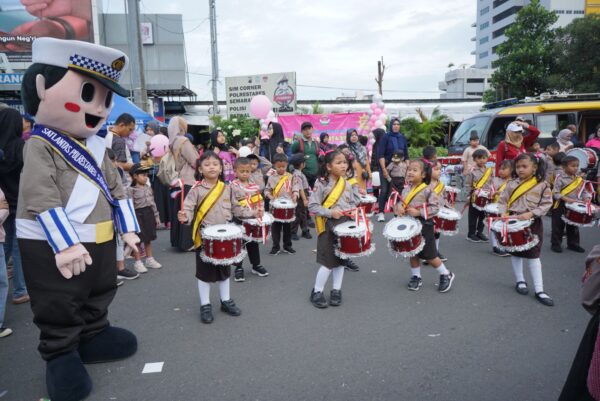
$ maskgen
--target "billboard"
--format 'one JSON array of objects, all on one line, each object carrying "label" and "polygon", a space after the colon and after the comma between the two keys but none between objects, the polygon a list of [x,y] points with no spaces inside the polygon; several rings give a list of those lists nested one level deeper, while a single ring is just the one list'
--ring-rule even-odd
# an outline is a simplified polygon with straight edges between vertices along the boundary
[{"label": "billboard", "polygon": [[284,73],[276,73],[246,76],[230,77],[225,77],[226,89],[227,108],[229,117],[243,116],[247,117],[250,116],[249,109],[250,102],[253,97],[257,95],[265,95],[270,99],[273,105],[273,111],[279,115],[289,115],[295,113],[297,96],[296,87],[296,72],[286,72]]},{"label": "billboard", "polygon": [[321,132],[327,132],[329,136],[329,143],[338,145],[346,142],[346,131],[351,128],[359,130],[361,128],[367,128],[367,124],[369,116],[366,112],[355,112],[351,113],[322,114],[312,115],[296,115],[282,116],[278,117],[278,121],[282,126],[286,140],[292,142],[295,136],[301,135],[301,124],[304,122],[310,122],[313,126],[313,138],[318,141]]},{"label": "billboard", "polygon": [[63,39],[74,39],[92,42],[93,38],[92,19],[92,0],[66,0],[47,2],[35,2],[24,0],[0,0],[0,53],[6,54],[10,62],[31,62],[31,47],[34,40],[39,37],[53,37]]}]

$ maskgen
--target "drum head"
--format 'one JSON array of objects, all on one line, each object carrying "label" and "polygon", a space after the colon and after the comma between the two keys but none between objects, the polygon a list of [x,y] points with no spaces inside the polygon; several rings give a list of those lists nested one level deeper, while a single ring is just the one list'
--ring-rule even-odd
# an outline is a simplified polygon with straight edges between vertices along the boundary
[{"label": "drum head", "polygon": [[489,198],[490,194],[490,191],[488,190],[482,190],[478,192],[477,196],[480,197]]},{"label": "drum head", "polygon": [[449,208],[445,207],[442,207],[439,211],[437,217],[440,218],[447,220],[459,220],[460,218],[460,214],[454,209]]},{"label": "drum head", "polygon": [[[267,225],[272,225],[274,221],[274,218],[272,214],[265,212],[262,218],[262,224]],[[253,225],[257,226],[261,225],[258,220],[259,219],[249,219],[245,221],[245,222],[251,225]]]},{"label": "drum head", "polygon": [[230,239],[237,238],[242,236],[242,230],[239,226],[232,224],[219,224],[205,227],[202,232],[202,237],[208,239]]},{"label": "drum head", "polygon": [[496,232],[501,232],[504,224],[508,224],[508,232],[514,232],[521,231],[531,225],[531,220],[520,220],[511,218],[507,220],[497,220],[492,223],[492,230]]},{"label": "drum head", "polygon": [[[572,156],[578,159],[579,161],[579,169],[582,170],[588,168],[589,158],[588,150],[587,149],[579,148],[575,148],[568,151],[566,155]],[[593,166],[589,166],[590,167],[595,167]]]},{"label": "drum head", "polygon": [[490,214],[494,214],[498,215],[499,213],[499,204],[497,203],[489,203],[491,204],[487,204],[484,208],[485,212],[489,213]]},{"label": "drum head", "polygon": [[420,234],[422,227],[421,223],[417,220],[411,217],[398,217],[389,221],[386,225],[384,229],[384,236],[391,240],[402,240],[409,239],[419,234]]},{"label": "drum head", "polygon": [[288,199],[279,198],[274,200],[271,204],[272,204],[274,208],[281,209],[291,209],[296,207],[296,205],[289,199]]},{"label": "drum head", "polygon": [[377,202],[377,198],[373,197],[375,196],[370,195],[366,194],[368,195],[361,195],[360,198],[360,202],[363,203],[373,203]]},{"label": "drum head", "polygon": [[334,227],[334,233],[338,236],[352,236],[363,235],[366,231],[366,227],[362,222],[358,226],[354,221],[350,221],[338,225]]},{"label": "drum head", "polygon": [[582,214],[587,214],[587,207],[585,203],[579,202],[574,202],[572,203],[566,203],[565,206],[566,208]]}]

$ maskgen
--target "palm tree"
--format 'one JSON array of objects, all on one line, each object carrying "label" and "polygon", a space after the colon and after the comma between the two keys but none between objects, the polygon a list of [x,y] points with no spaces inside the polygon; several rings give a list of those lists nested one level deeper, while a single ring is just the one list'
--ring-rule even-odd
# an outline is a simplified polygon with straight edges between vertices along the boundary
[{"label": "palm tree", "polygon": [[410,142],[411,146],[422,147],[428,145],[433,145],[435,142],[440,140],[445,134],[445,124],[451,121],[450,117],[440,112],[439,107],[435,107],[430,116],[427,116],[423,110],[419,108],[416,109],[417,115],[419,116],[420,122],[415,118],[404,120],[408,129],[406,133]]}]

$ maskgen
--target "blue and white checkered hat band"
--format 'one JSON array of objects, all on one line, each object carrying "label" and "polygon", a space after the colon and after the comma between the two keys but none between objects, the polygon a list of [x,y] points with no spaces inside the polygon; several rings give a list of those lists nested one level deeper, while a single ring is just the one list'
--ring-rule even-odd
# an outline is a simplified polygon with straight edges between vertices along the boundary
[{"label": "blue and white checkered hat band", "polygon": [[81,69],[91,71],[101,75],[113,81],[118,83],[120,78],[121,72],[107,65],[92,59],[76,54],[75,54],[70,57],[70,65]]}]

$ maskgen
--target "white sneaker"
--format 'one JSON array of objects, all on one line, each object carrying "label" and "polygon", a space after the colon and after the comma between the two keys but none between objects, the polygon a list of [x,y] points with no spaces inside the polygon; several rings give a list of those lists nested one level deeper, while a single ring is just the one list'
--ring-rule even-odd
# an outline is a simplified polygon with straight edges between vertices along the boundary
[{"label": "white sneaker", "polygon": [[5,327],[0,327],[0,338],[3,338],[8,336],[12,334],[13,333],[12,329]]},{"label": "white sneaker", "polygon": [[145,273],[148,271],[141,260],[137,260],[139,261],[135,261],[133,267],[136,272],[141,273]]},{"label": "white sneaker", "polygon": [[148,257],[150,258],[146,258],[145,262],[145,266],[148,268],[154,269],[158,269],[162,267],[162,265],[158,262],[157,262],[155,258],[151,257],[152,258]]},{"label": "white sneaker", "polygon": [[385,221],[385,217],[383,213],[379,213],[377,219],[378,222],[383,222]]}]

